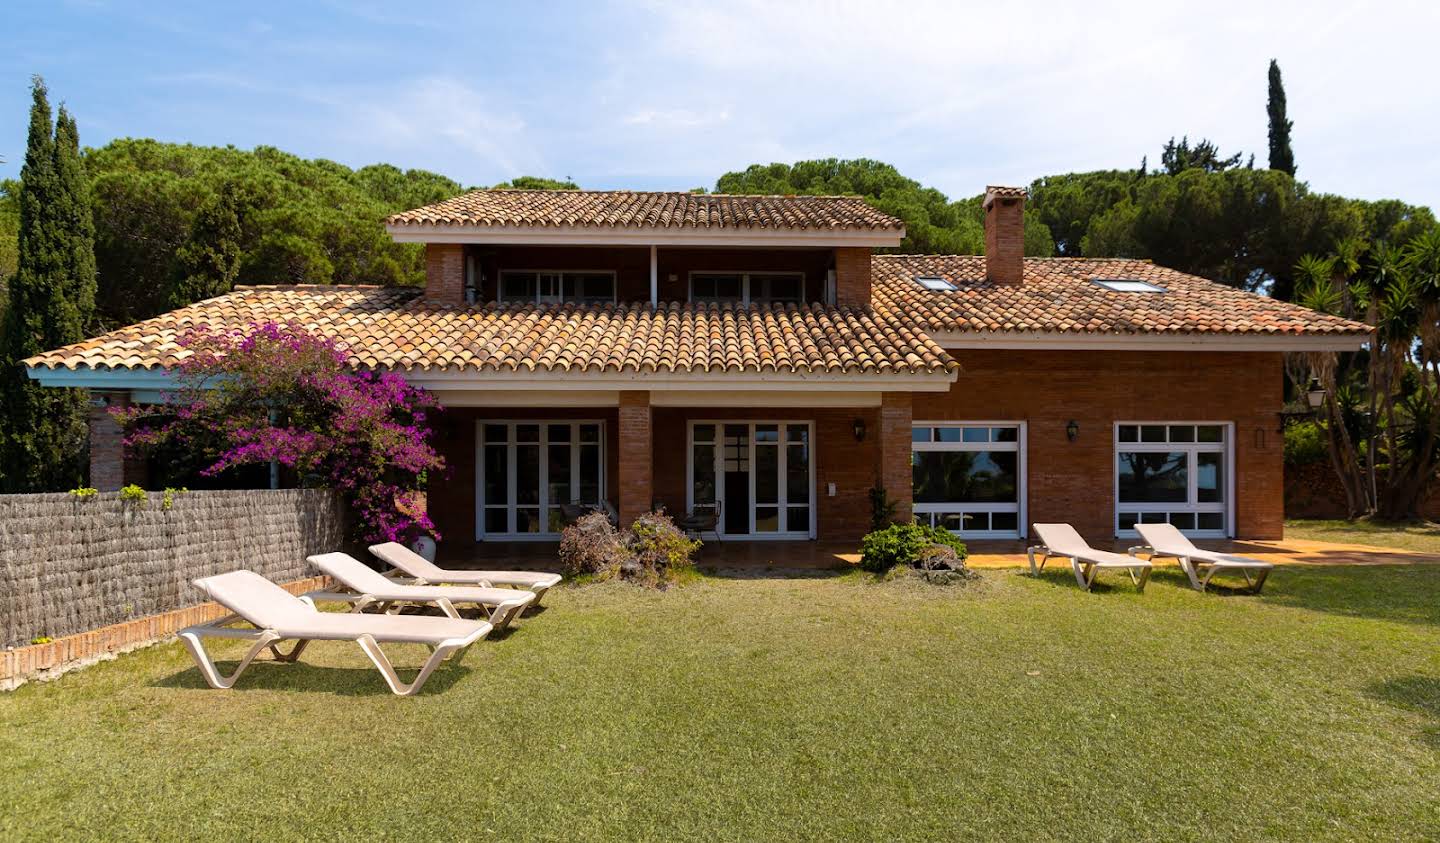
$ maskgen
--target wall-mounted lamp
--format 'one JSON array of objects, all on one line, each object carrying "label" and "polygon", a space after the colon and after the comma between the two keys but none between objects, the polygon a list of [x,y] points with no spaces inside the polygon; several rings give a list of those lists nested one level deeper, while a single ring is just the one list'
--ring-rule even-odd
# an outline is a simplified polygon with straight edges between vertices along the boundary
[{"label": "wall-mounted lamp", "polygon": [[856,441],[861,442],[865,439],[866,427],[863,419],[858,417],[853,420],[853,434]]},{"label": "wall-mounted lamp", "polygon": [[1280,422],[1278,431],[1283,434],[1284,430],[1291,421],[1315,417],[1323,403],[1327,392],[1316,377],[1312,377],[1306,389],[1305,398],[1308,409],[1297,411],[1282,411],[1278,413]]},{"label": "wall-mounted lamp", "polygon": [[1079,424],[1072,419],[1067,424],[1065,429],[1068,441],[1074,442],[1078,436],[1079,430]]}]

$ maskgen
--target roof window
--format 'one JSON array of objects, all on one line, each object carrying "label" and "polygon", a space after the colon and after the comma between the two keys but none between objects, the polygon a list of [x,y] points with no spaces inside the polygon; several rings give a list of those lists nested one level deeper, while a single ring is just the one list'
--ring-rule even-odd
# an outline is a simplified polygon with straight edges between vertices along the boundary
[{"label": "roof window", "polygon": [[1166,292],[1165,288],[1138,279],[1108,278],[1093,278],[1091,282],[1106,289],[1117,292],[1136,293],[1162,293]]},{"label": "roof window", "polygon": [[927,290],[950,292],[958,289],[954,284],[944,278],[931,276],[916,276],[914,280]]}]

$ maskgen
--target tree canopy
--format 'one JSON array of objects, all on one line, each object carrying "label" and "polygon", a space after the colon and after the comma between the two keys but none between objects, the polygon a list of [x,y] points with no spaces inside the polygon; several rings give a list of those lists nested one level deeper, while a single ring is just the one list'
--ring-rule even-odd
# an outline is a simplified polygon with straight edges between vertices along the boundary
[{"label": "tree canopy", "polygon": [[1280,69],[1276,60],[1271,59],[1268,70],[1268,91],[1267,102],[1269,157],[1269,168],[1284,172],[1293,177],[1297,173],[1293,152],[1291,148],[1291,131],[1294,123],[1287,118],[1286,96]]}]

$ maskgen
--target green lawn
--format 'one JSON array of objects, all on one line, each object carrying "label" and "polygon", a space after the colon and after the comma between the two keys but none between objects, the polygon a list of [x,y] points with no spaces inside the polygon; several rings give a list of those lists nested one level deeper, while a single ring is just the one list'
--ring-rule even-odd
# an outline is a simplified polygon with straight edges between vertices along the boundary
[{"label": "green lawn", "polygon": [[1163,568],[1142,597],[1125,585],[1082,594],[1065,570],[1036,580],[1012,570],[987,570],[980,586],[955,591],[907,581],[876,584],[854,575],[789,579],[704,579],[664,594],[613,584],[556,589],[548,609],[502,640],[481,642],[458,669],[441,670],[418,698],[393,698],[353,644],[316,643],[300,665],[258,664],[233,692],[206,690],[179,643],[166,643],[0,699],[0,838],[54,840],[94,836],[136,839],[479,837],[534,839],[1115,839],[1434,840],[1440,828],[1440,566],[1281,569],[1262,598],[1190,592],[1174,568]]},{"label": "green lawn", "polygon": [[1377,546],[1440,554],[1440,524],[1424,522],[1409,524],[1394,524],[1365,521],[1294,519],[1285,522],[1285,537]]}]

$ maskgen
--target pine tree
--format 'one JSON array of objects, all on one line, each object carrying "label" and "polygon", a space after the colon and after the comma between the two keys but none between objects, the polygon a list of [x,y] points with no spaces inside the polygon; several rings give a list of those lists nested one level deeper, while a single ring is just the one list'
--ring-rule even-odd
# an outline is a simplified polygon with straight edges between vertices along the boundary
[{"label": "pine tree", "polygon": [[1269,122],[1269,169],[1285,172],[1293,177],[1297,171],[1291,146],[1291,130],[1294,123],[1286,118],[1286,98],[1280,69],[1276,60],[1272,59],[1269,65],[1267,110]]},{"label": "pine tree", "polygon": [[241,192],[235,182],[227,180],[212,201],[200,209],[192,226],[186,242],[176,253],[177,270],[175,280],[171,283],[168,301],[170,307],[177,308],[230,291],[239,275],[241,261],[244,255]]},{"label": "pine tree", "polygon": [[77,227],[93,236],[93,225],[80,225],[80,219],[91,219],[88,201],[79,209],[74,202],[86,192],[74,182],[85,180],[78,160],[78,140],[73,151],[60,152],[74,137],[73,121],[68,121],[68,136],[57,146],[45,84],[38,76],[33,81],[33,97],[26,155],[21,172],[18,268],[9,288],[9,301],[0,335],[0,419],[6,427],[0,433],[0,489],[9,492],[55,490],[78,484],[85,433],[85,395],[77,390],[45,389],[30,381],[20,363],[24,358],[83,338],[82,308],[70,297],[82,283],[71,275],[88,267],[90,312],[94,302],[94,256],[80,254],[88,246],[77,238]]}]

